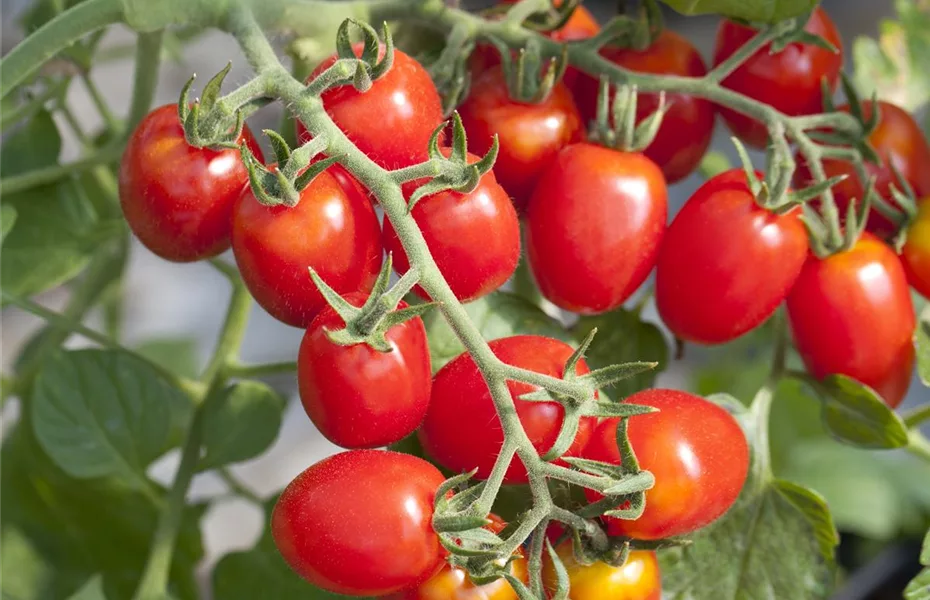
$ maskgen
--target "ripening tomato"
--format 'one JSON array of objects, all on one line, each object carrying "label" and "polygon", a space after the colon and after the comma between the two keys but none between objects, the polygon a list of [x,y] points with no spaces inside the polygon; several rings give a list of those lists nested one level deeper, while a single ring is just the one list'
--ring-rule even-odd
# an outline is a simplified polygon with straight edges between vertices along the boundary
[{"label": "ripening tomato", "polygon": [[[402,168],[428,159],[428,144],[433,131],[444,121],[440,96],[428,72],[419,62],[400,50],[395,49],[393,64],[386,74],[374,82],[371,88],[362,94],[349,84],[327,90],[321,96],[326,112],[354,144],[374,161],[386,169]],[[337,60],[338,56],[334,54],[319,65],[311,74],[310,79],[320,74]],[[297,125],[298,138],[306,142],[307,130],[299,121]],[[363,44],[354,44],[355,55],[360,56]]]},{"label": "ripening tomato", "polygon": [[[518,217],[508,196],[491,171],[482,176],[476,189],[466,194],[453,191],[440,192],[420,199],[411,212],[440,271],[459,300],[469,302],[496,290],[508,280],[515,270],[520,256],[520,229]],[[395,270],[403,274],[411,267],[408,258],[392,224],[385,219],[385,249],[392,254]],[[417,186],[411,184],[404,187],[408,197]],[[478,156],[468,155],[468,163],[479,161]],[[417,286],[417,293],[423,297],[428,297],[424,291]],[[449,154],[448,148],[442,151]]]},{"label": "ripening tomato", "polygon": [[543,295],[559,307],[579,313],[601,313],[621,306],[644,281],[654,266],[667,217],[667,190],[663,175],[655,163],[641,154],[622,152],[582,142],[564,148],[542,176],[527,207],[526,247],[530,266]]},{"label": "ripening tomato", "polygon": [[[738,423],[725,409],[696,395],[674,390],[654,389],[635,393],[626,402],[655,407],[659,412],[632,417],[628,426],[629,440],[642,469],[652,472],[656,482],[654,487],[646,492],[646,507],[641,517],[635,520],[608,518],[608,533],[646,540],[652,540],[687,534],[709,524],[724,514],[737,499],[748,474],[749,450],[746,439]],[[621,463],[616,437],[618,419],[608,419],[599,424],[582,455],[586,458],[616,464]],[[601,496],[590,490],[585,491],[590,501],[600,500]]]},{"label": "ripening tomato", "polygon": [[[837,53],[812,44],[792,43],[776,54],[770,54],[770,45],[764,46],[722,81],[723,86],[766,104],[787,115],[794,116],[819,113],[823,106],[822,80],[826,78],[830,91],[835,89],[843,63],[842,42],[839,33],[830,17],[821,7],[817,7],[805,27],[805,31],[820,36],[837,48]],[[725,19],[718,30],[714,55],[714,65],[718,65],[731,56],[757,33],[755,29]],[[719,107],[721,113],[731,130],[746,144],[760,148],[765,147],[768,141],[768,132],[764,124],[731,109]]]},{"label": "ripening tomato", "polygon": [[808,236],[797,209],[782,215],[775,214],[759,206],[747,184],[745,173],[740,169],[732,169],[705,182],[685,204],[665,233],[657,263],[656,294],[657,307],[664,322],[678,338],[698,343],[715,344],[727,342],[753,329],[771,316],[787,295],[800,272],[808,253]]},{"label": "ripening tomato", "polygon": [[[590,565],[584,565],[578,562],[574,555],[571,539],[557,545],[556,552],[566,569],[569,579],[569,593],[568,600],[661,600],[661,582],[659,566],[654,552],[646,551],[632,551],[623,566],[615,567],[599,561]],[[550,595],[557,591],[557,578],[551,559],[544,553],[543,574],[544,584]]]},{"label": "ripening tomato", "polygon": [[341,294],[371,291],[382,262],[381,230],[372,205],[361,193],[353,194],[339,183],[327,170],[319,175],[301,192],[299,202],[295,207],[262,205],[247,188],[240,198],[233,213],[232,245],[236,261],[248,289],[259,304],[276,319],[296,327],[306,327],[326,304],[309,275],[308,267],[313,267],[327,284]]},{"label": "ripening tomato", "polygon": [[901,254],[901,259],[908,281],[912,287],[926,298],[930,299],[930,198],[926,198],[919,204],[918,215],[907,231],[907,239]]},{"label": "ripening tomato", "polygon": [[[658,164],[670,185],[686,177],[696,169],[710,144],[715,122],[715,107],[711,102],[691,95],[674,93],[666,95],[667,111],[657,136],[643,153]],[[701,78],[707,71],[704,61],[694,46],[684,37],[666,28],[649,48],[641,51],[607,46],[601,50],[602,56],[624,68],[638,72]],[[577,102],[585,123],[593,120],[596,116],[599,81],[583,74],[574,90]],[[656,111],[659,105],[659,96],[655,94],[639,94],[637,104],[637,120],[641,121]]]},{"label": "ripening tomato", "polygon": [[525,104],[510,99],[500,67],[487,72],[474,82],[469,96],[458,110],[468,135],[469,150],[476,155],[484,155],[492,146],[494,134],[498,135],[500,149],[494,168],[496,176],[501,185],[510,195],[518,211],[522,211],[537,181],[562,147],[584,139],[584,127],[576,105],[567,87],[561,82],[556,84],[546,99],[537,104]]},{"label": "ripening tomato", "polygon": [[909,386],[915,358],[912,338],[916,325],[916,318],[904,270],[894,251],[872,234],[865,232],[852,249],[821,259],[811,255],[787,299],[788,315],[796,346],[808,370],[814,377],[821,378],[831,374],[843,374],[871,387],[893,408],[901,402]]},{"label": "ripening tomato", "polygon": [[[120,164],[119,177],[119,194],[121,206],[128,225],[145,247],[164,259],[177,262],[191,262],[218,255],[230,247],[230,222],[234,204],[248,184],[248,174],[236,149],[197,148],[188,144],[179,117],[176,103],[155,108],[138,125],[129,140]],[[244,127],[237,143],[247,145],[258,159],[262,161],[262,152],[248,127]]]},{"label": "ripening tomato", "polygon": [[[426,453],[449,469],[459,473],[478,468],[476,478],[487,479],[504,440],[504,434],[488,387],[472,357],[466,351],[447,364],[435,375],[429,410],[418,434]],[[559,378],[563,376],[565,363],[573,352],[571,346],[557,340],[540,336],[526,335],[498,339],[489,343],[491,349],[500,360],[508,364]],[[541,453],[547,452],[556,440],[563,419],[564,409],[560,403],[519,400],[520,396],[540,389],[535,386],[509,381],[507,385],[514,400],[517,415],[534,447]],[[594,419],[586,417],[581,420],[574,442],[566,455],[577,455],[591,435]],[[527,483],[527,471],[521,460],[515,457],[504,479],[505,483]],[[581,375],[590,372],[584,360],[579,360],[575,373]]]},{"label": "ripening tomato", "polygon": [[310,583],[331,592],[359,596],[381,596],[411,587],[431,577],[442,565],[444,550],[432,526],[434,494],[445,479],[440,471],[426,461],[410,455],[383,450],[350,450],[327,458],[306,469],[287,486],[278,499],[271,518],[272,535],[280,553],[293,570]]}]

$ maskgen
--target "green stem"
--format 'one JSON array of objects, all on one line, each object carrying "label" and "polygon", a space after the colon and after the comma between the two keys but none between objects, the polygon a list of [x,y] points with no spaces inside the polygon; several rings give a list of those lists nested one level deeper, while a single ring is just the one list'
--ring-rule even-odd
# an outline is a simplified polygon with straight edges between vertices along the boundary
[{"label": "green stem", "polygon": [[238,352],[243,340],[251,308],[252,298],[245,286],[240,282],[234,283],[229,306],[224,323],[211,360],[205,369],[201,378],[203,382],[211,381],[219,377],[225,378],[229,376],[228,365],[235,363]]},{"label": "green stem", "polygon": [[903,416],[905,425],[909,428],[915,428],[925,421],[930,420],[930,403],[926,403],[913,409]]},{"label": "green stem", "polygon": [[113,132],[117,132],[121,131],[122,127],[120,123],[113,113],[105,99],[96,84],[92,80],[89,72],[81,73],[81,79],[85,86],[98,112],[103,120],[108,131]]},{"label": "green stem", "polygon": [[251,365],[235,364],[230,365],[227,369],[227,373],[232,377],[241,378],[256,378],[270,375],[295,373],[298,365],[295,361],[288,361],[284,362]]},{"label": "green stem", "polygon": [[909,433],[909,443],[906,448],[911,454],[924,460],[930,463],[930,442],[918,429],[912,429]]},{"label": "green stem", "polygon": [[264,507],[264,500],[246,486],[226,467],[217,469],[217,473],[233,494],[249,501],[259,507]]},{"label": "green stem", "polygon": [[164,30],[159,30],[154,32],[139,34],[135,55],[135,69],[133,89],[129,112],[125,124],[126,135],[130,134],[151,109],[158,81],[159,68],[162,56],[162,47],[164,36]]},{"label": "green stem", "polygon": [[11,109],[3,111],[0,115],[0,131],[4,131],[9,127],[25,119],[30,117],[37,112],[51,99],[63,97],[71,81],[71,77],[63,77],[50,83],[43,89],[41,93],[17,105]]},{"label": "green stem", "polygon": [[30,189],[37,186],[56,182],[68,176],[82,173],[98,166],[114,162],[120,158],[123,151],[122,144],[110,144],[88,156],[68,164],[52,166],[34,170],[7,178],[0,179],[0,196]]},{"label": "green stem", "polygon": [[762,48],[784,32],[783,27],[775,26],[761,30],[753,37],[725,60],[713,68],[706,76],[706,81],[719,82],[723,80]]},{"label": "green stem", "polygon": [[783,311],[779,310],[774,317],[775,321],[774,325],[776,332],[771,368],[766,381],[756,394],[750,406],[750,410],[756,438],[754,446],[760,463],[760,467],[767,476],[771,476],[771,469],[769,435],[770,412],[776,388],[781,380],[786,374],[786,364],[788,344],[788,337],[787,328]]}]

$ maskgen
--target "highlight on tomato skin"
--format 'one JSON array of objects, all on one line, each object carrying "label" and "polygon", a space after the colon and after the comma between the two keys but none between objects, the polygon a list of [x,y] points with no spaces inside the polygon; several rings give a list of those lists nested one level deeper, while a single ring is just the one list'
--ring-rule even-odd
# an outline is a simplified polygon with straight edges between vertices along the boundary
[{"label": "highlight on tomato skin", "polygon": [[[659,565],[655,553],[650,551],[632,551],[623,566],[615,567],[602,562],[596,562],[590,565],[584,565],[578,562],[574,555],[571,540],[567,540],[556,547],[556,552],[566,569],[569,579],[569,600],[661,600],[661,581]],[[557,589],[557,576],[551,560],[548,555],[544,555],[543,574],[544,583],[551,598]]]}]

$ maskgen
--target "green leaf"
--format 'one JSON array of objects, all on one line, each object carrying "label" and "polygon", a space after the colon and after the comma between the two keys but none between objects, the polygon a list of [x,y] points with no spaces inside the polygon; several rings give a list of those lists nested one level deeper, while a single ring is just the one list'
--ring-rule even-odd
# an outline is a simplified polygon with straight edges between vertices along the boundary
[{"label": "green leaf", "polygon": [[762,23],[773,23],[786,19],[800,16],[816,7],[819,0],[661,0],[676,11],[686,15],[705,14],[717,14],[728,17]]},{"label": "green leaf", "polygon": [[199,468],[205,470],[253,458],[263,453],[275,440],[280,430],[285,401],[267,385],[256,381],[244,381],[236,384],[211,398],[205,408],[203,445],[204,449]]},{"label": "green leaf", "polygon": [[19,129],[7,138],[0,148],[0,169],[5,177],[21,174],[36,169],[57,165],[61,149],[62,141],[56,125],[51,115],[48,111],[43,110],[36,113],[25,126]]},{"label": "green leaf", "polygon": [[930,600],[930,530],[928,530],[925,536],[920,557],[920,562],[925,568],[909,583],[904,592],[905,600]]},{"label": "green leaf", "polygon": [[0,242],[2,242],[10,231],[15,223],[17,216],[17,212],[14,206],[7,204],[2,204],[0,207]]},{"label": "green leaf", "polygon": [[76,593],[69,597],[69,600],[106,600],[103,587],[103,580],[101,576],[97,575],[92,578],[79,590]]},{"label": "green leaf", "polygon": [[920,378],[925,386],[930,386],[930,304],[928,304],[921,313],[916,332],[915,333],[915,340],[917,356],[917,371]]},{"label": "green leaf", "polygon": [[881,449],[901,448],[908,444],[907,429],[903,421],[893,410],[888,407],[874,391],[849,377],[835,374],[818,381],[813,379],[809,381],[823,400],[822,418],[827,430],[838,440],[866,448]]},{"label": "green leaf", "polygon": [[196,378],[200,364],[198,354],[197,341],[192,338],[154,338],[145,341],[135,347],[134,350],[151,361],[182,377],[191,378]]}]

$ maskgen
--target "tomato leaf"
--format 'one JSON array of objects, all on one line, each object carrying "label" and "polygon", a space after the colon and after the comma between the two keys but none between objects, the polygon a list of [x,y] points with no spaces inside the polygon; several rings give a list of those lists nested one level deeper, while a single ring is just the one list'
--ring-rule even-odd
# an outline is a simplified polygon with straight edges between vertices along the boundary
[{"label": "tomato leaf", "polygon": [[812,378],[807,381],[818,394],[823,402],[822,419],[829,433],[840,441],[862,447],[876,449],[888,449],[904,447],[908,444],[907,429],[902,419],[882,401],[876,392],[847,376],[834,374],[818,381]]},{"label": "tomato leaf", "polygon": [[917,352],[917,369],[919,377],[925,386],[930,386],[930,303],[921,312],[920,318],[915,335],[915,341]]},{"label": "tomato leaf", "polygon": [[36,169],[53,166],[57,164],[62,145],[62,140],[56,124],[48,111],[43,110],[36,113],[25,126],[17,130],[3,142],[0,157],[0,169],[5,177],[21,174]]},{"label": "tomato leaf", "polygon": [[83,587],[74,594],[67,600],[106,600],[106,598],[103,587],[103,580],[100,575],[96,575],[89,580]]},{"label": "tomato leaf", "polygon": [[905,600],[930,600],[930,530],[928,530],[925,536],[920,557],[920,562],[925,568],[909,583],[904,592],[904,596]]},{"label": "tomato leaf", "polygon": [[204,450],[199,467],[202,471],[253,458],[263,453],[275,440],[280,430],[285,401],[267,385],[256,381],[242,381],[213,396],[205,407],[203,444]]},{"label": "tomato leaf", "polygon": [[8,204],[0,205],[0,242],[2,242],[10,231],[15,223],[17,216],[17,212],[14,206]]},{"label": "tomato leaf", "polygon": [[800,16],[816,7],[819,0],[661,0],[676,11],[686,15],[705,14],[718,14],[727,17],[762,23],[773,23],[786,19]]}]

